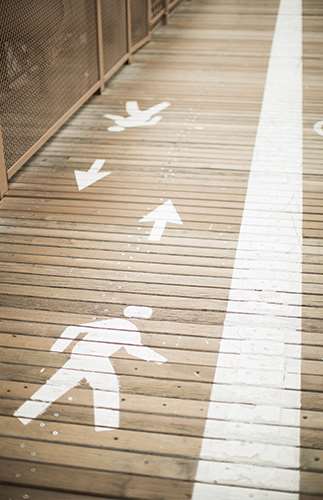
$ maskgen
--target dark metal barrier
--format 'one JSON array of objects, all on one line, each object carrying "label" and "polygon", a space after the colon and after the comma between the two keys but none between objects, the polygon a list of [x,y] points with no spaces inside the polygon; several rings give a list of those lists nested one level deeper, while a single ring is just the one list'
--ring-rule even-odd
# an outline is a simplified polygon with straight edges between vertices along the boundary
[{"label": "dark metal barrier", "polygon": [[158,16],[161,12],[163,12],[166,6],[166,4],[165,0],[152,0],[151,4],[152,16],[153,19]]},{"label": "dark metal barrier", "polygon": [[1,92],[0,101],[0,118],[3,131],[3,138],[6,164],[10,169],[31,148],[40,140],[51,127],[89,91],[95,86],[99,79],[97,56],[96,3],[85,0],[20,0],[13,4],[7,1],[1,2],[1,54],[0,77]]},{"label": "dark metal barrier", "polygon": [[169,0],[151,0],[150,24],[150,25],[152,29],[161,19],[166,24],[167,22],[169,10]]},{"label": "dark metal barrier", "polygon": [[150,25],[151,29],[158,24],[161,20],[166,24],[167,24],[169,13],[183,0],[150,0],[151,5],[150,12]]},{"label": "dark metal barrier", "polygon": [[14,3],[7,0],[0,0],[0,17],[1,21],[0,36],[0,199],[7,190],[7,181],[86,100],[98,90],[103,88],[105,82],[130,58],[132,53],[150,39],[150,29],[163,15],[168,14],[170,0],[20,0]]},{"label": "dark metal barrier", "polygon": [[103,44],[104,66],[104,76],[109,75],[121,60],[121,66],[128,56],[128,36],[127,13],[127,0],[106,0],[102,2],[102,26]]},{"label": "dark metal barrier", "polygon": [[149,26],[149,4],[147,0],[130,0],[130,8],[131,30],[130,34],[131,40],[131,45],[136,49],[142,45],[144,40],[148,40],[150,31]]}]

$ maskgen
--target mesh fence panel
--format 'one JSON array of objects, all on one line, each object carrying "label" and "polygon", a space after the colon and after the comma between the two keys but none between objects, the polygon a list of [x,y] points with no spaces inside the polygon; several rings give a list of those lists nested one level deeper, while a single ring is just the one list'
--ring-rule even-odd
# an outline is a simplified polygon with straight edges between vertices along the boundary
[{"label": "mesh fence panel", "polygon": [[104,57],[104,69],[105,73],[111,69],[127,52],[127,28],[126,5],[126,0],[102,0],[102,13],[103,35]]},{"label": "mesh fence panel", "polygon": [[165,4],[165,0],[152,0],[151,4],[152,12],[152,16],[154,17],[158,15],[164,8]]},{"label": "mesh fence panel", "polygon": [[0,0],[0,17],[1,21],[0,44],[0,122],[3,131],[6,164],[9,168],[64,114],[98,81],[96,10],[95,2],[87,0],[19,0],[15,2]]},{"label": "mesh fence panel", "polygon": [[148,13],[148,0],[131,0],[131,28],[132,46],[138,43],[142,40],[147,36],[149,32]]}]

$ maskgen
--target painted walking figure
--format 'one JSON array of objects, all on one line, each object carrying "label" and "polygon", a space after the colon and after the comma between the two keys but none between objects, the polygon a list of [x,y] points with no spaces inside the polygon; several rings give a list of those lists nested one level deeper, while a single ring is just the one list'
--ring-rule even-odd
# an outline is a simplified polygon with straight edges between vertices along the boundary
[{"label": "painted walking figure", "polygon": [[113,120],[115,123],[115,125],[109,127],[108,130],[114,132],[119,132],[124,130],[127,128],[156,125],[162,118],[161,116],[155,116],[165,109],[171,105],[167,102],[162,102],[143,111],[139,107],[137,101],[128,101],[126,104],[126,109],[128,116],[124,117],[119,115],[109,114],[105,114],[104,117]]},{"label": "painted walking figure", "polygon": [[[62,352],[80,335],[85,334],[83,338],[77,342],[73,348],[70,359],[41,387],[32,395],[31,399],[20,406],[14,414],[25,425],[45,412],[49,406],[85,379],[93,391],[93,400],[95,427],[95,431],[104,431],[119,427],[119,381],[109,358],[118,351],[123,348],[131,355],[143,360],[163,363],[168,360],[148,347],[142,346],[141,335],[135,324],[127,319],[115,318],[116,319],[100,320],[76,326],[70,326],[65,329],[58,340],[53,344],[51,351]],[[142,318],[149,319],[152,314],[152,309],[147,307],[128,306],[124,311],[126,317]]]}]

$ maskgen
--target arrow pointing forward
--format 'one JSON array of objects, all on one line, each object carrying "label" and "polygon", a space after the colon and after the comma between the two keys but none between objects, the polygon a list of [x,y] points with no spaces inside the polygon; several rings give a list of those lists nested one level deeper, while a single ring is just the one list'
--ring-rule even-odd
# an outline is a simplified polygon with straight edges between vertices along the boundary
[{"label": "arrow pointing forward", "polygon": [[97,159],[93,163],[88,171],[75,170],[74,173],[78,188],[79,191],[83,190],[96,182],[101,179],[111,174],[111,172],[100,172],[100,169],[105,165],[105,160]]},{"label": "arrow pointing forward", "polygon": [[167,201],[148,214],[142,218],[139,222],[154,222],[150,235],[148,239],[151,241],[160,241],[166,227],[167,223],[182,224],[182,221],[176,209],[171,200],[167,200]]}]

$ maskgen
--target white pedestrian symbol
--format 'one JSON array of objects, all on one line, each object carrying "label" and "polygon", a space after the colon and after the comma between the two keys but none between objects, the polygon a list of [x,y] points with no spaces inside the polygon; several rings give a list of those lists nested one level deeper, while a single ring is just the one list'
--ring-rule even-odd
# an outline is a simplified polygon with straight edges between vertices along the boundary
[{"label": "white pedestrian symbol", "polygon": [[[85,379],[93,390],[93,400],[95,427],[95,431],[106,431],[119,427],[119,381],[109,358],[115,353],[123,348],[131,355],[144,360],[163,363],[168,360],[148,347],[143,346],[141,342],[141,335],[134,323],[126,319],[119,318],[100,320],[76,326],[70,326],[65,329],[58,340],[53,345],[50,351],[63,352],[81,333],[86,335],[75,344],[70,358],[49,380],[32,395],[31,399],[22,404],[14,414],[25,425],[29,424],[31,420],[38,417],[46,411],[49,406]],[[128,306],[123,312],[126,317],[142,318],[149,319],[152,314],[152,309],[147,307]]]},{"label": "white pedestrian symbol", "polygon": [[170,102],[162,102],[143,111],[139,107],[137,101],[128,101],[126,104],[126,109],[128,116],[124,117],[119,115],[109,114],[104,114],[105,118],[112,119],[115,123],[115,125],[109,127],[108,130],[112,132],[119,132],[123,131],[127,128],[156,125],[162,118],[161,116],[157,116],[160,112],[164,110],[170,106]]}]

